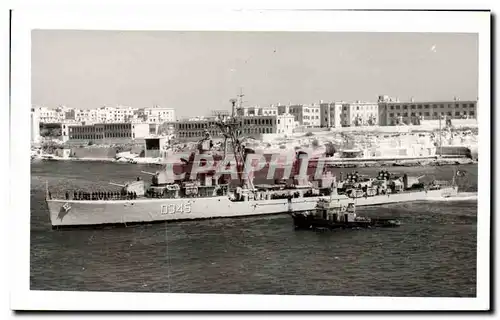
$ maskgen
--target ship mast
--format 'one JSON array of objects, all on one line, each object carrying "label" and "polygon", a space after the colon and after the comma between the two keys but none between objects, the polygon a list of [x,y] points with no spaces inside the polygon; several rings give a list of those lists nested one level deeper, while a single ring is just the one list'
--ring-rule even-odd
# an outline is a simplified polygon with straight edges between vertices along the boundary
[{"label": "ship mast", "polygon": [[[238,175],[241,185],[243,185],[243,180],[241,176],[242,172],[242,166],[244,159],[244,151],[239,143],[238,138],[238,131],[240,124],[237,118],[238,118],[235,108],[236,108],[236,103],[238,103],[238,108],[242,106],[242,100],[243,94],[240,90],[240,94],[236,97],[239,99],[229,99],[232,104],[232,111],[230,119],[220,119],[216,123],[219,128],[224,136],[224,159],[222,163],[226,163],[227,157],[227,150],[228,144],[230,142],[236,163],[236,167],[238,171]],[[249,186],[253,189],[252,181],[249,181]]]}]

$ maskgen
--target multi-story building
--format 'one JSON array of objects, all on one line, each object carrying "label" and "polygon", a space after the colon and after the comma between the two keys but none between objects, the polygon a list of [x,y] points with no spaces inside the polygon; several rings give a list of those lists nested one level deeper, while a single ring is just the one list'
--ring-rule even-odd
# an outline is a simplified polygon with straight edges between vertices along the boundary
[{"label": "multi-story building", "polygon": [[320,106],[312,104],[313,105],[291,105],[288,107],[290,114],[294,115],[295,120],[299,126],[312,127],[321,127],[320,110]]},{"label": "multi-story building", "polygon": [[174,123],[174,130],[177,137],[182,140],[190,140],[201,139],[205,134],[205,132],[209,132],[211,136],[216,137],[222,137],[216,124],[216,117],[204,117],[202,118],[183,119]]},{"label": "multi-story building", "polygon": [[[284,114],[280,115],[260,115],[242,116],[238,117],[240,131],[243,136],[254,137],[258,137],[262,134],[274,134],[272,133],[288,134],[292,133],[295,127],[294,115],[289,114]],[[217,119],[214,116],[209,118],[201,118],[182,120],[175,123],[175,130],[177,137],[182,140],[194,140],[201,139],[207,131],[212,137],[221,138],[222,134],[216,124]]]},{"label": "multi-story building", "polygon": [[138,114],[142,115],[145,121],[150,123],[154,123],[173,122],[176,120],[175,115],[175,111],[173,108],[169,108],[157,106],[152,107],[148,107],[140,110],[139,109]]},{"label": "multi-story building", "polygon": [[275,116],[277,119],[276,132],[274,133],[285,134],[289,134],[293,133],[294,130],[296,125],[295,124],[295,118],[293,115],[286,113]]},{"label": "multi-story building", "polygon": [[164,108],[157,106],[149,108],[144,108],[140,109],[131,107],[123,106],[113,107],[105,106],[95,109],[73,109],[63,106],[53,109],[43,107],[39,107],[40,111],[40,121],[43,123],[59,123],[71,121],[88,124],[99,123],[114,123],[137,122],[154,123],[175,122],[175,110],[171,108]]},{"label": "multi-story building", "polygon": [[144,138],[150,135],[150,128],[149,124],[143,123],[102,123],[86,125],[79,125],[62,123],[62,140],[72,142],[89,142],[91,141],[95,143],[114,143],[127,142],[132,140]]},{"label": "multi-story building", "polygon": [[341,126],[348,127],[354,126],[358,126],[377,125],[379,122],[378,117],[379,119],[378,105],[377,103],[356,101],[356,102],[347,103],[343,103],[341,112],[340,119]]},{"label": "multi-story building", "polygon": [[344,102],[336,102],[326,103],[322,101],[320,103],[320,126],[328,128],[336,127],[341,127],[341,123],[342,107]]},{"label": "multi-story building", "polygon": [[392,99],[386,96],[379,96],[378,106],[379,120],[379,125],[385,126],[390,125],[406,124],[407,125],[414,124],[419,124],[421,120],[456,119],[476,119],[477,115],[477,101],[468,100],[463,102],[457,98],[446,101],[415,101],[413,98],[408,101],[402,102],[397,99]]},{"label": "multi-story building", "polygon": [[106,106],[96,109],[90,109],[80,110],[77,112],[76,119],[78,121],[88,123],[119,123],[130,122],[133,118],[138,109],[136,108],[120,106],[118,107],[111,107]]},{"label": "multi-story building", "polygon": [[261,107],[257,106],[238,106],[236,109],[236,115],[241,116],[256,116],[260,114],[261,112]]},{"label": "multi-story building", "polygon": [[53,109],[45,107],[34,107],[38,109],[39,117],[41,123],[58,123],[62,121],[63,120],[63,116],[60,111],[59,109]]},{"label": "multi-story building", "polygon": [[280,105],[271,105],[263,107],[259,106],[245,106],[237,107],[236,110],[236,114],[239,116],[261,116],[276,115],[280,114],[279,109]]},{"label": "multi-story building", "polygon": [[277,106],[273,105],[271,105],[269,106],[260,108],[259,116],[260,115],[264,116],[273,115],[278,115],[278,110]]},{"label": "multi-story building", "polygon": [[212,110],[210,115],[213,117],[226,117],[231,115],[231,111],[227,110]]}]

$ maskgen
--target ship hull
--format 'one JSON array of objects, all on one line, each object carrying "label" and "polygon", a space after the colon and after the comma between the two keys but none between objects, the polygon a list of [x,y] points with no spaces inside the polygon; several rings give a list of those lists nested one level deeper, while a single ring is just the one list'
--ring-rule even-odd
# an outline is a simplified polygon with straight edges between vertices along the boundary
[{"label": "ship hull", "polygon": [[[116,200],[96,200],[92,201],[78,200],[47,200],[48,207],[52,226],[100,225],[101,224],[120,224],[163,221],[236,217],[298,212],[311,210],[315,209],[318,201],[321,197],[313,197],[285,199],[260,200],[256,201],[232,201],[226,196],[206,198],[158,199]],[[378,205],[394,203],[437,199],[447,197],[453,197],[457,195],[457,188],[446,188],[438,190],[400,193],[388,195],[382,195],[355,199],[356,206]]]},{"label": "ship hull", "polygon": [[290,200],[286,199],[261,200],[257,201],[231,201],[226,195],[220,197],[200,198],[164,199],[111,200],[103,201],[47,200],[50,213],[50,219],[53,226],[86,225],[111,224],[118,224],[163,221],[201,219],[271,214],[312,210],[316,205],[320,197],[295,198]]},{"label": "ship hull", "polygon": [[375,196],[371,197],[366,197],[356,198],[354,199],[356,207],[362,206],[375,205],[379,205],[395,203],[417,201],[428,201],[437,200],[445,198],[452,198],[458,196],[458,191],[456,187],[455,188],[450,187],[437,190],[406,192]]}]

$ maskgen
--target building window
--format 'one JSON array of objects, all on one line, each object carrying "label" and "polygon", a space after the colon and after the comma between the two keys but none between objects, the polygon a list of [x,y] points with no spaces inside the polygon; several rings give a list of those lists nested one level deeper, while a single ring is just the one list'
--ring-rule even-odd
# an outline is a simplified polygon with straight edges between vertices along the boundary
[{"label": "building window", "polygon": [[418,105],[418,109],[422,109],[422,105]]},{"label": "building window", "polygon": [[475,105],[471,103],[469,106],[470,108],[474,108],[475,106]]},{"label": "building window", "polygon": [[475,114],[475,112],[474,111],[471,111],[470,110],[469,115],[474,116]]},{"label": "building window", "polygon": [[444,104],[440,104],[440,108],[444,108]]},{"label": "building window", "polygon": [[404,110],[408,109],[408,107],[409,106],[405,105],[403,107]]},{"label": "building window", "polygon": [[396,105],[396,109],[399,110],[400,110],[400,106],[398,105]]},{"label": "building window", "polygon": [[394,113],[390,113],[389,116],[392,117],[394,116]]},{"label": "building window", "polygon": [[394,106],[391,105],[390,108],[392,111],[394,108]]}]

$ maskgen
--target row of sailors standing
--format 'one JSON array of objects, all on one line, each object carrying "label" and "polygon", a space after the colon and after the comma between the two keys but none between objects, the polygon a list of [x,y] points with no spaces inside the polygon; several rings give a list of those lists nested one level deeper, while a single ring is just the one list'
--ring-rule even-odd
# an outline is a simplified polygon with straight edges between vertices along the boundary
[{"label": "row of sailors standing", "polygon": [[[72,200],[128,200],[137,199],[137,195],[136,192],[81,192],[83,191],[78,192],[74,191]],[[70,195],[68,191],[65,194],[66,201],[70,199]]]}]

